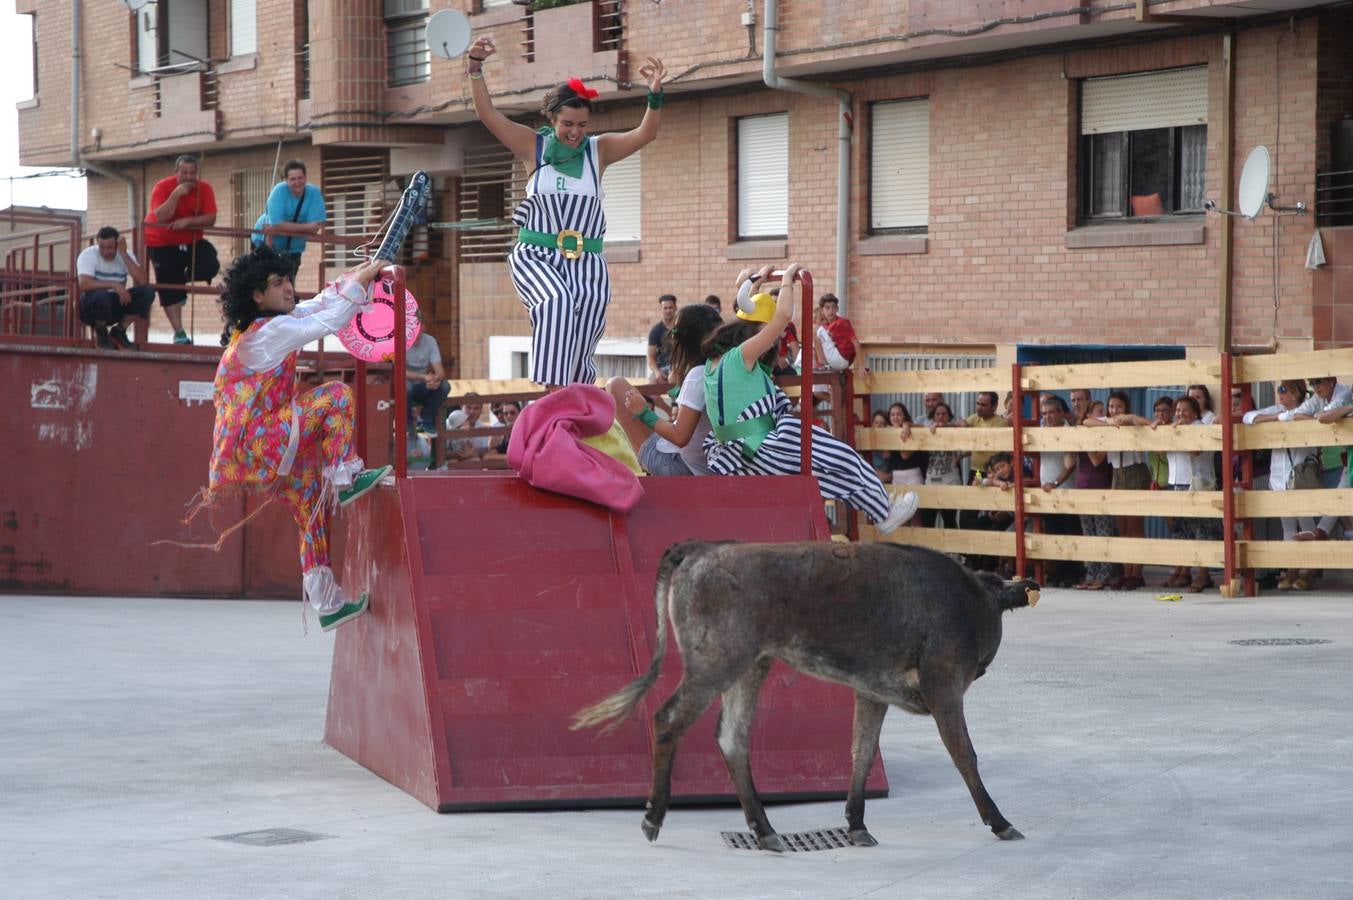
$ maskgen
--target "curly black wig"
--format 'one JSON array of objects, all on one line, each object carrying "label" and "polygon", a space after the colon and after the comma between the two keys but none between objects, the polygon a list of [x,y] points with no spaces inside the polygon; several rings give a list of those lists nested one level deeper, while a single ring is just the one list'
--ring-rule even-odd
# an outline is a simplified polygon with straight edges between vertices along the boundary
[{"label": "curly black wig", "polygon": [[254,299],[254,292],[266,290],[269,277],[275,274],[290,279],[293,275],[293,266],[289,257],[278,253],[265,244],[235,258],[224,277],[224,289],[218,300],[225,325],[221,340],[222,346],[227,346],[235,333],[244,331],[255,320],[267,314],[260,309]]}]

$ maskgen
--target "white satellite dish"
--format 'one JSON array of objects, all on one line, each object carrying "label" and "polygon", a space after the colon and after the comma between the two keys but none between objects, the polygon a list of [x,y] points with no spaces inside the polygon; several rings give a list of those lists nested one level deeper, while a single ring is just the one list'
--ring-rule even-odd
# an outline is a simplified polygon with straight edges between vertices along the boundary
[{"label": "white satellite dish", "polygon": [[472,43],[472,29],[467,17],[457,9],[442,9],[429,18],[426,28],[426,40],[431,55],[444,59],[453,59],[464,53]]},{"label": "white satellite dish", "polygon": [[121,0],[122,4],[130,11],[137,12],[150,3],[153,0]]},{"label": "white satellite dish", "polygon": [[1238,200],[1239,210],[1242,215],[1252,220],[1258,216],[1269,196],[1270,157],[1266,147],[1259,145],[1250,152],[1242,170],[1239,185]]}]

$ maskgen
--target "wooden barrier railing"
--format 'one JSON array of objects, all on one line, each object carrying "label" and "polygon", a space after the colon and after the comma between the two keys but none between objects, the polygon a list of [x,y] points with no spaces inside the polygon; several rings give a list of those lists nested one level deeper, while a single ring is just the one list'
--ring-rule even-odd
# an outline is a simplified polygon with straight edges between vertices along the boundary
[{"label": "wooden barrier railing", "polygon": [[[1329,425],[1312,420],[1247,425],[1234,421],[1227,402],[1213,425],[1043,428],[1034,421],[1021,421],[1011,428],[914,428],[905,443],[898,428],[858,428],[855,443],[862,452],[904,450],[1011,452],[1017,475],[1031,452],[1208,451],[1223,454],[1222,481],[1217,490],[1194,492],[1156,491],[1062,490],[1047,492],[1031,484],[1009,491],[980,486],[896,486],[892,491],[917,490],[923,508],[951,510],[989,510],[1015,513],[1010,532],[906,527],[886,539],[956,553],[1015,558],[1018,574],[1024,575],[1027,560],[1095,561],[1223,568],[1225,593],[1239,591],[1238,574],[1245,569],[1247,591],[1254,591],[1253,570],[1264,568],[1353,569],[1353,555],[1318,542],[1263,541],[1237,537],[1237,525],[1254,519],[1289,516],[1353,515],[1353,488],[1290,491],[1248,490],[1235,483],[1230,455],[1250,450],[1353,445],[1353,417]],[[1183,360],[881,373],[854,388],[857,396],[933,392],[956,394],[980,391],[1013,392],[1017,411],[1030,395],[1036,410],[1041,392],[1220,384],[1227,399],[1230,386],[1294,378],[1353,375],[1353,347],[1334,350],[1233,358],[1223,355]],[[1038,533],[1038,520],[1047,515],[1092,515],[1214,518],[1221,521],[1223,537],[1218,541],[1050,535]],[[866,538],[880,539],[872,529],[864,529]]]}]

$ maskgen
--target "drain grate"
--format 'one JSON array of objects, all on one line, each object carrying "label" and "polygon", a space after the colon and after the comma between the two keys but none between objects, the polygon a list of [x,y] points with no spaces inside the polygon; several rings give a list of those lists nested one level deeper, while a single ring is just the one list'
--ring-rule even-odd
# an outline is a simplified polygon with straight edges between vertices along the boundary
[{"label": "drain grate", "polygon": [[[790,851],[805,852],[852,847],[847,835],[847,829],[843,827],[795,833],[780,833],[779,836]],[[732,849],[759,850],[756,838],[751,832],[720,832],[725,846]]]},{"label": "drain grate", "polygon": [[275,846],[316,841],[330,838],[334,836],[289,828],[276,828],[263,830],[215,836],[213,839],[244,844],[252,846]]},{"label": "drain grate", "polygon": [[1297,646],[1316,645],[1332,643],[1330,639],[1302,638],[1253,638],[1234,640],[1228,642],[1234,645],[1249,646]]}]

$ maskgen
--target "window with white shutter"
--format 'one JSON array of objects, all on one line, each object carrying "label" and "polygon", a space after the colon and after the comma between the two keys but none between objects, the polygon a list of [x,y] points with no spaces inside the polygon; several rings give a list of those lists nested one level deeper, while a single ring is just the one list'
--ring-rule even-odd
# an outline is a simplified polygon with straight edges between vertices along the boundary
[{"label": "window with white shutter", "polygon": [[618,241],[636,241],[641,239],[641,153],[637,152],[607,166],[603,175],[603,206],[607,227],[605,239],[607,243]]},{"label": "window with white shutter", "polygon": [[929,99],[876,102],[872,107],[870,145],[870,230],[877,233],[903,229],[913,231],[927,229],[929,213]]},{"label": "window with white shutter", "polygon": [[230,0],[229,22],[230,26],[230,56],[241,56],[255,53],[257,49],[257,15],[256,0]]},{"label": "window with white shutter", "polygon": [[738,238],[788,237],[788,114],[780,114],[742,118],[737,121],[737,160]]},{"label": "window with white shutter", "polygon": [[1081,83],[1080,172],[1080,213],[1083,220],[1149,217],[1202,211],[1206,174],[1208,93],[1206,65],[1131,75],[1086,79]]}]

